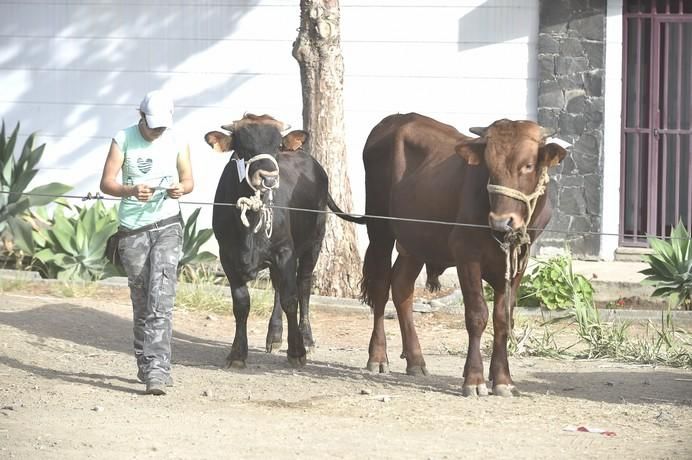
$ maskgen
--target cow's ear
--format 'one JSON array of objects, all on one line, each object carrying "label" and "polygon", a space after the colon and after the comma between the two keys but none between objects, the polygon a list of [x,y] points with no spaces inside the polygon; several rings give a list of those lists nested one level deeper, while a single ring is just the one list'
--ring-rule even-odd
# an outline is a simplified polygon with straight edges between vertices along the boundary
[{"label": "cow's ear", "polygon": [[294,130],[285,135],[282,140],[282,151],[295,151],[301,148],[306,142],[308,138],[308,133],[302,130]]},{"label": "cow's ear", "polygon": [[543,164],[547,167],[551,167],[556,166],[566,157],[567,152],[565,148],[561,145],[557,143],[552,142],[546,144],[539,149],[539,164]]},{"label": "cow's ear", "polygon": [[218,131],[210,131],[205,136],[205,142],[212,147],[214,151],[219,152],[228,152],[233,149],[232,144],[232,136],[222,133]]},{"label": "cow's ear", "polygon": [[483,157],[486,145],[484,141],[479,141],[479,139],[467,139],[458,143],[455,148],[455,152],[459,155],[470,165],[475,166],[481,164]]}]

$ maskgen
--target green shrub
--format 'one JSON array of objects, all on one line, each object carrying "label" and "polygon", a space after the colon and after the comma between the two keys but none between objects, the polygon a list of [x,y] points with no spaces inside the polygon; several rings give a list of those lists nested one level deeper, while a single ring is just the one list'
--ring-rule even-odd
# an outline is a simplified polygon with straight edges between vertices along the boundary
[{"label": "green shrub", "polygon": [[571,256],[567,255],[554,256],[546,261],[539,261],[538,266],[532,273],[524,276],[519,290],[518,299],[519,305],[526,306],[534,306],[541,305],[551,310],[572,308],[579,303],[593,304],[593,286],[583,275],[573,273]]},{"label": "green shrub", "polygon": [[26,140],[19,156],[15,158],[14,151],[20,126],[18,122],[8,139],[6,135],[4,120],[0,132],[0,236],[5,250],[13,253],[15,235],[20,234],[25,236],[31,233],[31,227],[22,217],[30,208],[46,205],[73,188],[60,183],[51,183],[34,188],[28,192],[25,191],[38,172],[37,166],[44,152],[45,143],[34,150],[33,145],[36,133],[31,134]]},{"label": "green shrub", "polygon": [[685,309],[692,309],[692,244],[690,240],[690,235],[681,220],[671,232],[670,242],[652,237],[647,238],[654,254],[642,256],[649,265],[649,267],[639,272],[647,276],[641,283],[654,286],[653,296],[667,297],[673,307],[681,307]]}]

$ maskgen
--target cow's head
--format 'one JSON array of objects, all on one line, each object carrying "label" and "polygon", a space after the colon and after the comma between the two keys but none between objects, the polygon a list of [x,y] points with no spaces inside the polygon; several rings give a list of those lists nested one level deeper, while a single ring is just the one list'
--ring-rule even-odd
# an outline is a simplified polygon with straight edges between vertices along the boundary
[{"label": "cow's head", "polygon": [[504,119],[497,121],[485,128],[471,128],[471,132],[481,137],[461,141],[456,147],[456,152],[470,165],[485,164],[489,172],[488,188],[490,204],[488,221],[492,230],[503,233],[520,231],[528,225],[538,198],[544,193],[548,180],[547,169],[561,162],[567,154],[564,147],[547,139],[548,132],[533,121],[512,121]]},{"label": "cow's head", "polygon": [[246,178],[249,184],[254,190],[269,189],[278,187],[279,177],[279,169],[276,157],[280,151],[298,150],[306,140],[308,134],[303,131],[293,131],[282,137],[281,132],[288,127],[283,123],[268,115],[260,115],[246,114],[243,118],[220,127],[230,133],[226,134],[218,131],[208,132],[205,136],[205,140],[215,151],[224,152],[234,152],[234,158],[246,162]]}]

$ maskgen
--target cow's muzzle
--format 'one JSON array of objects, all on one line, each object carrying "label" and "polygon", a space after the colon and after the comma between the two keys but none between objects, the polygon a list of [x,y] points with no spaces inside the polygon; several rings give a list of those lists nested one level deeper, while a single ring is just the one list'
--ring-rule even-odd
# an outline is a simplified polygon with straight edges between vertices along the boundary
[{"label": "cow's muzzle", "polygon": [[[489,215],[489,225],[493,231],[502,232],[525,231],[532,218],[538,198],[545,193],[546,187],[549,181],[549,177],[546,166],[542,171],[535,189],[533,193],[527,195],[520,191],[512,188],[488,183],[487,188],[489,194],[497,194],[506,196],[522,202],[527,206],[527,218],[522,223],[520,217],[512,214],[504,215],[498,215],[492,212]],[[517,223],[519,228],[517,230]]]},{"label": "cow's muzzle", "polygon": [[[245,178],[247,183],[253,190],[262,192],[274,189],[279,187],[279,181],[280,173],[278,164],[275,158],[269,154],[259,154],[246,161]],[[251,173],[251,165],[256,162],[262,160],[269,161],[273,166],[272,170],[262,168],[258,168]]]}]

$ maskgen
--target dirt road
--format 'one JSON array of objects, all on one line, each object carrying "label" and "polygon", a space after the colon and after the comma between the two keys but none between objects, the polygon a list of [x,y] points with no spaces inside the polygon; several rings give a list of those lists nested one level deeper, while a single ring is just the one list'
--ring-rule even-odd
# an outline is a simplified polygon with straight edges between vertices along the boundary
[{"label": "dirt road", "polygon": [[[165,397],[146,396],[135,377],[136,370],[131,352],[131,310],[126,298],[74,299],[0,292],[0,458],[35,459],[148,459],[386,458],[423,459],[462,458],[619,458],[692,458],[692,372],[680,370],[627,365],[608,361],[562,361],[533,358],[512,358],[510,362],[521,396],[507,399],[497,397],[469,398],[461,397],[461,377],[466,341],[462,317],[437,314],[418,315],[416,320],[431,376],[416,378],[405,375],[405,361],[398,359],[401,347],[396,319],[386,320],[392,374],[375,376],[364,371],[371,321],[367,307],[360,313],[314,310],[311,323],[318,346],[303,370],[288,368],[285,353],[270,355],[263,352],[266,319],[251,319],[249,368],[241,371],[223,369],[233,330],[233,316],[210,316],[206,313],[179,311],[175,312],[174,363],[175,385]],[[612,431],[614,435],[566,431],[568,426],[585,426]]]}]

